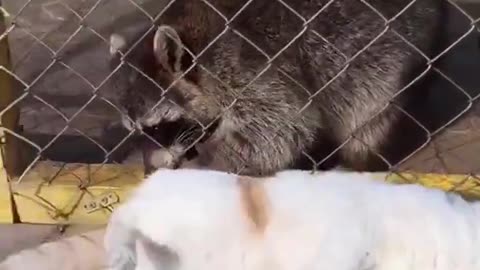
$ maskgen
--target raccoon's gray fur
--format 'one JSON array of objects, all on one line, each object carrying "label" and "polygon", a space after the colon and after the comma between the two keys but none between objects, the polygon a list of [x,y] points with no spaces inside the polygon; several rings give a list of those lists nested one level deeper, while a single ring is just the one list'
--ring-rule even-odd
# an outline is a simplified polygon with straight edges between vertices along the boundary
[{"label": "raccoon's gray fur", "polygon": [[[268,174],[282,169],[299,167],[305,153],[319,161],[339,146],[338,155],[341,165],[357,170],[379,170],[384,165],[377,155],[389,156],[391,138],[395,133],[403,135],[409,130],[398,130],[407,121],[412,121],[400,110],[424,98],[424,88],[399,93],[427,68],[427,62],[422,54],[432,58],[441,26],[445,2],[441,0],[335,0],[289,0],[287,9],[280,1],[262,0],[251,1],[226,27],[226,19],[230,19],[246,4],[245,0],[213,0],[209,1],[224,17],[202,1],[176,0],[159,19],[139,43],[138,36],[130,39],[116,33],[111,39],[113,51],[127,51],[133,43],[138,45],[123,59],[136,68],[126,68],[117,74],[125,80],[119,86],[123,107],[138,128],[155,125],[165,121],[192,120],[206,126],[219,118],[220,122],[215,134],[203,144],[211,146],[197,160],[221,161],[228,170],[240,170],[244,174]],[[174,83],[165,94],[157,85],[165,89]],[[117,52],[114,65],[120,64]],[[164,97],[159,106],[150,110]]]}]

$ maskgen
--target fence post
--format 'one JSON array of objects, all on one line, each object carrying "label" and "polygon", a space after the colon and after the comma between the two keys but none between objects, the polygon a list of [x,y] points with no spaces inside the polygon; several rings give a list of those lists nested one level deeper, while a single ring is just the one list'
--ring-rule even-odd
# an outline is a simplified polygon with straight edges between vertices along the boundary
[{"label": "fence post", "polygon": [[[20,159],[21,155],[20,146],[20,141],[9,134],[0,130],[0,143],[2,150],[3,161],[1,165],[5,168],[10,176],[18,176],[22,171]],[[0,110],[2,110],[15,100],[16,96],[16,92],[14,91],[12,77],[4,71],[0,70]],[[19,106],[14,106],[4,114],[0,116],[0,126],[14,132],[19,132],[19,127],[18,123],[19,119]],[[8,39],[6,36],[0,40],[0,66],[1,66],[8,70],[11,68],[10,54],[9,49]],[[0,12],[0,35],[6,31],[6,19],[3,10],[2,0],[0,0],[0,8],[2,8],[2,12]]]},{"label": "fence post", "polygon": [[[19,157],[18,152],[19,146],[19,142],[10,135],[0,129],[0,222],[5,223],[9,223],[13,222],[13,216],[12,199],[8,181],[8,177],[19,174],[19,169],[18,165],[20,164],[17,160]],[[0,111],[7,107],[15,98],[15,94],[13,89],[12,78],[4,71],[0,69]],[[16,107],[11,109],[0,117],[0,127],[14,131],[18,130],[19,109]],[[11,68],[9,48],[7,36],[0,40],[0,67],[7,69]],[[0,1],[0,37],[6,30],[5,14],[1,0]]]}]

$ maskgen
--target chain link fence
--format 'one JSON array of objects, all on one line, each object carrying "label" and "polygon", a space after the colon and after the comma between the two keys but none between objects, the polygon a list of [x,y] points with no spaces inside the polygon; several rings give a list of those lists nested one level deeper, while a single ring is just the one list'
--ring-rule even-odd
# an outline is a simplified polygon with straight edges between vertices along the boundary
[{"label": "chain link fence", "polygon": [[[423,31],[428,25],[408,25],[417,28],[403,34],[401,23],[408,21],[409,12],[431,2],[424,0],[403,1],[404,5],[393,13],[384,15],[378,1],[322,1],[316,10],[306,9],[300,4],[307,1],[278,0],[267,2],[258,0],[232,1],[210,0],[187,1],[117,0],[3,0],[2,11],[6,23],[0,34],[0,42],[8,41],[12,65],[2,64],[0,70],[13,84],[11,92],[16,96],[0,109],[0,119],[16,110],[20,113],[18,124],[0,127],[10,144],[16,144],[16,171],[11,173],[11,180],[17,183],[28,182],[34,170],[45,178],[43,183],[51,183],[68,168],[68,174],[75,174],[75,164],[95,164],[95,171],[112,170],[107,163],[144,167],[144,157],[155,163],[159,159],[169,166],[176,166],[174,159],[201,145],[215,133],[222,118],[232,114],[244,120],[269,106],[263,104],[287,98],[266,90],[255,113],[239,109],[251,95],[245,94],[260,82],[274,90],[279,82],[267,81],[272,69],[283,79],[282,83],[303,92],[299,110],[286,121],[306,121],[320,94],[342,78],[351,76],[351,68],[387,36],[393,36],[406,47],[411,54],[418,54],[424,63],[417,74],[401,84],[393,95],[379,106],[364,120],[359,119],[349,135],[337,135],[343,139],[322,149],[302,149],[302,155],[289,158],[303,162],[296,167],[318,169],[325,164],[335,163],[342,150],[355,142],[361,148],[368,148],[371,155],[381,161],[386,171],[397,173],[407,171],[465,175],[459,182],[461,186],[468,180],[468,188],[476,187],[480,158],[480,144],[479,109],[476,101],[480,94],[480,80],[476,74],[480,67],[480,40],[478,36],[480,21],[480,4],[448,1],[448,23],[445,17],[445,44],[434,56],[423,53],[423,45],[412,42],[412,31]],[[186,107],[184,98],[175,96],[179,83],[204,82],[195,76],[199,71],[216,81],[215,86],[225,92],[225,100],[217,100],[209,106],[220,107],[218,114],[206,121],[186,110],[187,118],[194,121],[177,125],[160,125],[139,129],[142,119],[127,106],[138,102],[151,107],[150,111],[140,111],[145,116],[163,107]],[[191,32],[190,43],[203,45],[192,48],[187,42],[179,44],[190,62],[180,64],[185,69],[168,83],[158,77],[158,70],[169,68],[155,63],[153,35],[165,20],[185,16],[187,11],[203,13],[211,28]],[[394,145],[403,155],[393,159],[369,144],[357,131],[393,107],[406,122],[404,126],[393,128],[393,133],[403,141],[414,139],[410,147]],[[341,64],[325,72],[328,78],[321,87],[312,89],[316,77],[304,66],[291,66],[297,61],[281,62],[299,56],[295,51],[307,35],[320,43],[332,62],[341,60]],[[242,174],[256,159],[242,161],[242,145],[256,143],[270,149],[283,142],[283,125],[270,125],[266,121],[256,124],[269,130],[257,143],[234,132],[232,136],[239,144],[222,146],[223,155],[238,156],[236,165],[223,167]],[[261,63],[244,62],[252,71],[240,85],[234,85],[238,80],[225,80],[232,76],[241,76],[211,64],[225,62],[214,48],[229,41],[249,48],[236,53],[241,61],[243,53]],[[315,21],[334,12],[371,15],[372,23],[381,22],[382,27],[362,38],[360,21],[352,31],[358,31],[359,39],[345,40],[336,35],[325,35],[332,29],[344,30],[355,25],[355,15],[347,20],[344,14],[322,28]],[[429,81],[427,100],[429,115],[420,118],[396,100],[427,77]],[[138,94],[144,88],[157,89],[161,97],[154,95],[150,101],[131,95],[119,101],[120,89],[134,82]],[[79,191],[69,209],[73,211],[83,196],[95,182],[82,172],[76,175]],[[41,196],[37,188],[34,200],[57,218],[67,212]],[[372,67],[378,74],[371,74],[372,78],[386,81],[392,78],[381,76],[384,67]],[[145,154],[145,149],[167,149],[170,155]],[[273,166],[278,169],[294,167],[292,162]],[[139,177],[128,168],[115,172]],[[350,41],[356,49],[354,53],[344,51]],[[131,42],[111,35],[115,33],[123,33]],[[276,154],[288,157],[289,153],[280,151]],[[152,53],[147,58],[142,54],[142,50]],[[256,18],[246,19],[252,11]],[[259,29],[245,29],[258,24]],[[180,143],[186,144],[180,150],[176,146]],[[2,85],[2,92],[11,91]],[[266,114],[280,112],[280,108]],[[216,159],[205,154],[204,158]],[[122,127],[131,125],[131,130]],[[274,21],[279,27],[272,27]]]}]

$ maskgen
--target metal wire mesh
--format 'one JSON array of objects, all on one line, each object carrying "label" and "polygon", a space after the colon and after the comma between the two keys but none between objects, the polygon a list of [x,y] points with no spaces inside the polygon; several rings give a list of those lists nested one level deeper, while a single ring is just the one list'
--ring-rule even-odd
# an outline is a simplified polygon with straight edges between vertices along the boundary
[{"label": "metal wire mesh", "polygon": [[[170,147],[161,143],[149,132],[106,129],[119,123],[122,115],[135,126],[135,120],[106,94],[126,65],[160,89],[165,95],[152,106],[152,110],[163,105],[172,87],[192,70],[199,69],[221,83],[226,91],[232,91],[231,100],[222,103],[222,111],[214,120],[220,119],[238,104],[240,95],[275,67],[292,84],[304,89],[309,96],[297,115],[299,122],[319,94],[348,72],[349,67],[371,47],[390,32],[424,58],[425,64],[419,74],[404,86],[369,119],[357,127],[359,129],[390,107],[400,111],[423,135],[421,143],[394,164],[374,149],[369,149],[383,161],[390,172],[409,170],[446,173],[462,173],[474,178],[479,168],[475,141],[478,121],[476,101],[480,94],[480,84],[465,82],[458,74],[468,77],[476,77],[471,66],[448,65],[448,71],[437,64],[462,48],[470,46],[468,42],[476,38],[480,19],[477,5],[471,5],[471,9],[453,1],[448,1],[448,6],[463,23],[464,28],[458,28],[441,52],[433,56],[428,56],[393,26],[400,17],[421,0],[405,1],[406,6],[395,14],[384,15],[367,0],[357,0],[363,7],[363,12],[373,12],[378,20],[382,20],[384,27],[354,54],[345,54],[337,43],[310,26],[312,22],[323,15],[335,0],[327,1],[315,11],[300,12],[296,3],[284,0],[271,1],[267,9],[279,9],[280,22],[288,17],[299,26],[286,32],[265,31],[264,35],[281,40],[276,48],[268,48],[258,40],[236,28],[237,22],[255,4],[255,0],[243,1],[234,12],[226,12],[217,0],[198,0],[201,4],[222,22],[217,33],[211,33],[211,37],[202,49],[194,51],[183,45],[193,62],[168,87],[161,84],[136,63],[130,62],[127,55],[158,27],[158,22],[181,1],[97,0],[74,1],[70,0],[4,1],[2,11],[7,21],[6,29],[0,35],[0,41],[9,40],[13,62],[13,67],[0,66],[0,70],[12,78],[18,91],[16,99],[0,111],[0,118],[15,107],[20,107],[22,129],[12,130],[3,126],[1,130],[30,149],[27,165],[15,181],[21,181],[41,160],[55,160],[62,164],[77,162],[104,164],[115,162],[122,163],[124,158],[116,158],[128,151],[129,145],[139,145],[135,139],[139,136],[162,148]],[[306,33],[313,33],[343,60],[344,65],[319,89],[308,89],[278,63]],[[260,58],[265,59],[255,76],[241,87],[232,86],[215,75],[219,73],[202,64],[201,57],[211,57],[209,50],[220,40],[229,37],[253,47]],[[451,96],[438,94],[440,109],[445,116],[435,125],[429,126],[393,101],[428,73],[433,73],[441,83],[440,87]],[[109,36],[116,29],[128,28],[133,25],[148,25],[142,30],[136,30],[138,39],[129,50],[124,51],[120,61],[114,69],[109,66],[111,41]],[[344,141],[331,149],[330,153],[318,160],[305,150],[302,154],[315,170],[353,140],[369,146],[356,135],[355,129]],[[217,121],[206,122],[197,119],[202,135],[190,141],[188,148],[195,147]],[[246,160],[235,168],[240,174],[250,161]],[[280,134],[267,139],[275,144]],[[456,53],[453,58],[470,58]],[[480,51],[477,46],[472,58]],[[239,149],[231,149],[232,156]]]}]

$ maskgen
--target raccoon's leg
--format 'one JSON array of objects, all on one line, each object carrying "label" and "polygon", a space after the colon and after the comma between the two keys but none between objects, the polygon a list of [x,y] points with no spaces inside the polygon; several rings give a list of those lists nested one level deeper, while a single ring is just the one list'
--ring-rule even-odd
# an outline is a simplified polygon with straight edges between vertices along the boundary
[{"label": "raccoon's leg", "polygon": [[[297,97],[289,97],[298,103],[287,104],[285,94],[276,94],[280,97],[258,98],[259,93],[253,94],[253,98],[239,98],[233,107],[224,114],[217,127],[209,139],[197,145],[198,156],[196,160],[202,164],[198,167],[202,167],[252,176],[264,176],[273,174],[278,171],[293,168],[304,151],[308,152],[316,140],[317,132],[322,126],[323,122],[316,107],[310,106],[299,116],[298,111],[305,105]],[[289,93],[287,89],[275,89],[274,92]]]},{"label": "raccoon's leg", "polygon": [[350,137],[350,139],[339,151],[341,162],[343,166],[357,171],[383,171],[388,170],[389,166],[383,159],[386,159],[390,163],[382,150],[387,142],[394,126],[398,122],[399,112],[389,108],[385,112],[379,115],[357,130],[352,134],[346,134],[341,137],[345,138],[344,141],[339,141],[339,145],[343,143]]},{"label": "raccoon's leg", "polygon": [[366,125],[355,132],[350,142],[343,146],[340,152],[341,160],[342,165],[357,171],[385,171],[396,165],[410,155],[427,140],[426,133],[420,126],[398,109],[392,108],[388,108],[384,112],[373,119]]},{"label": "raccoon's leg", "polygon": [[339,165],[338,153],[334,152],[338,146],[334,142],[334,141],[325,136],[319,136],[325,134],[324,132],[320,132],[320,134],[317,139],[313,145],[306,153],[302,153],[290,169],[305,170],[329,170],[334,168]]},{"label": "raccoon's leg", "polygon": [[424,143],[428,141],[429,132],[425,129],[421,120],[414,121],[403,113],[402,112],[396,123],[392,124],[389,133],[384,142],[378,151],[384,158],[388,160],[391,166],[397,166],[421,147]]},{"label": "raccoon's leg", "polygon": [[[255,133],[247,139],[240,134],[233,136],[229,136],[217,142],[208,142],[198,146],[197,149],[199,154],[196,158],[197,166],[205,168],[252,176],[267,176],[281,170],[297,168],[298,164],[297,159],[303,156],[301,148],[285,140],[279,136],[268,136],[275,140],[262,141],[255,137]],[[310,165],[308,169],[313,168]]]},{"label": "raccoon's leg", "polygon": [[209,141],[196,145],[196,154],[194,158],[182,160],[181,168],[198,169],[207,169],[212,170],[232,172],[236,173],[234,166],[228,165],[227,161],[220,156],[222,156],[220,152],[222,146],[220,145],[225,142],[222,140],[217,140],[213,141]]}]

